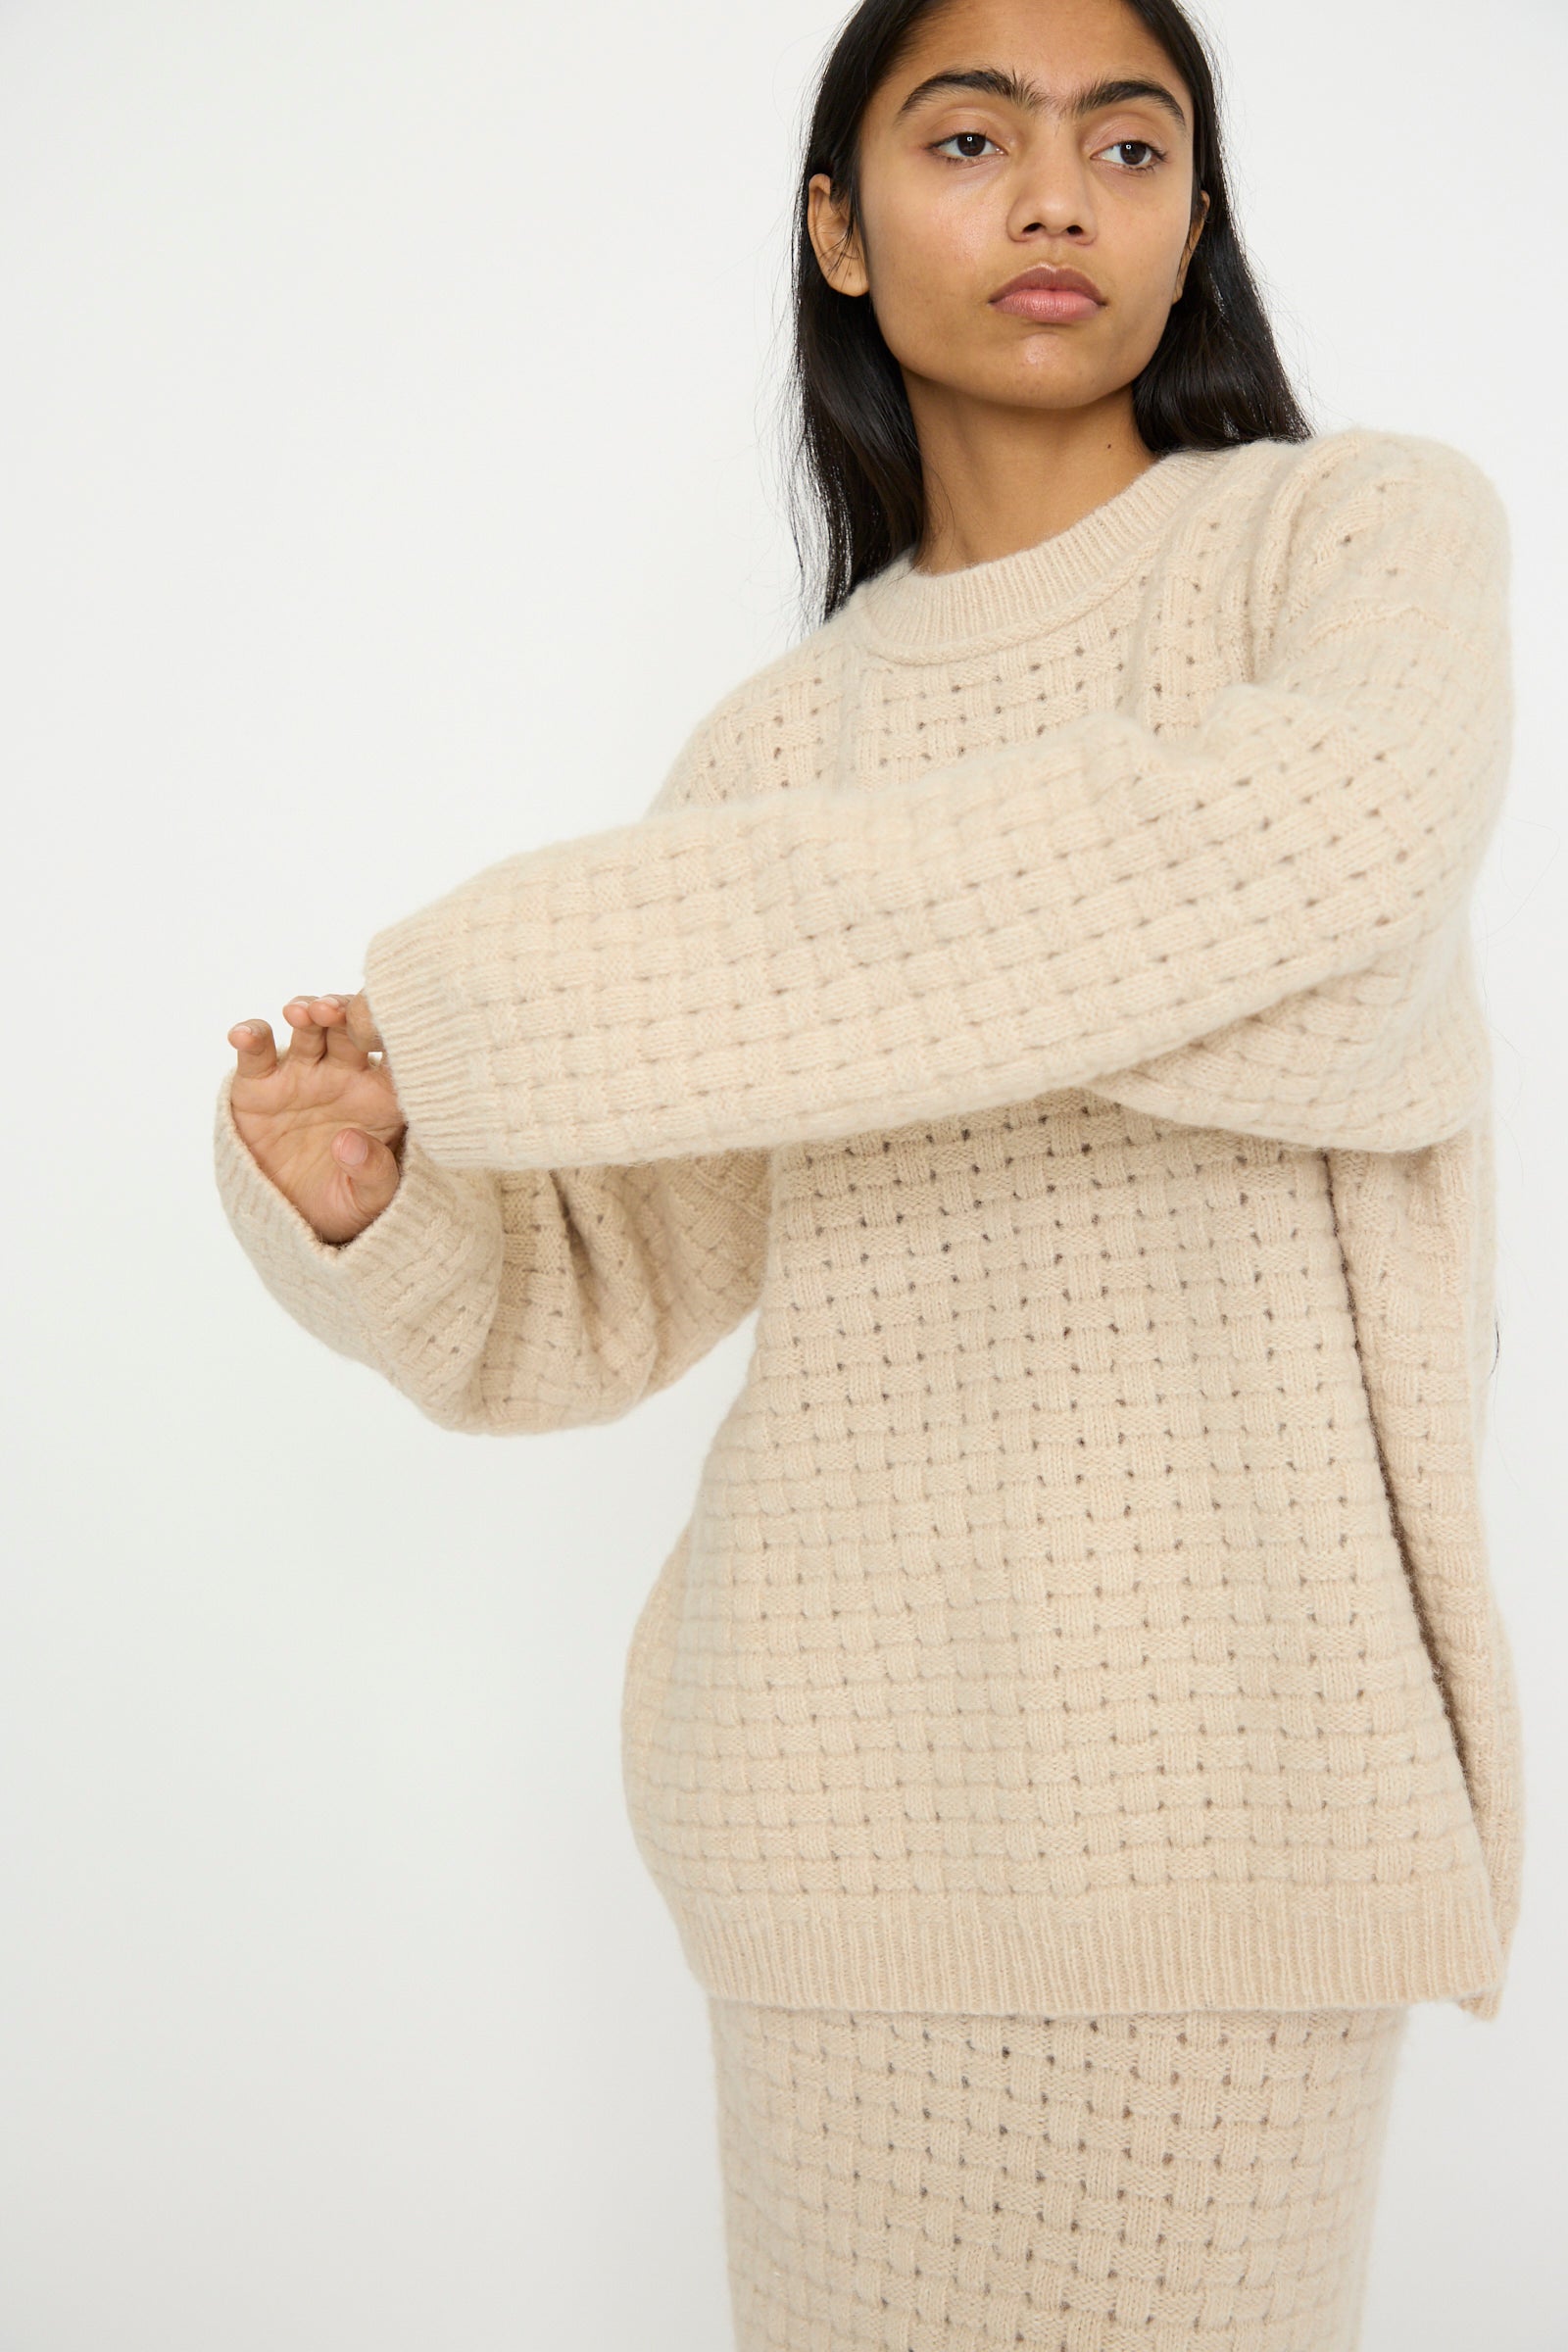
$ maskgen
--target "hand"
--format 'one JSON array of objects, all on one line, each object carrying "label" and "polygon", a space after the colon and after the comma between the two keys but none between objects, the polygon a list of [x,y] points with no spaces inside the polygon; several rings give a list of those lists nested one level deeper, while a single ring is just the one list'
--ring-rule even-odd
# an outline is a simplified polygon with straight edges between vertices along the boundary
[{"label": "hand", "polygon": [[259,1018],[235,1024],[226,1035],[238,1054],[230,1099],[236,1129],[263,1171],[326,1242],[340,1244],[353,1239],[377,1217],[398,1190],[406,1126],[384,1053],[378,1062],[369,1057],[382,1047],[364,995],[297,998],[283,1008],[294,1038],[280,1057],[269,1023]]}]

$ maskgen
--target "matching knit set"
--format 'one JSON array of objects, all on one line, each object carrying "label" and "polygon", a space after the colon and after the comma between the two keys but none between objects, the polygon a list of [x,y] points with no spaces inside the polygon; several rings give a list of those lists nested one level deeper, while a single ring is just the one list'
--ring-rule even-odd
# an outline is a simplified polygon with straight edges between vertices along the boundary
[{"label": "matching knit set", "polygon": [[266,1286],[299,1323],[456,1432],[541,1432],[619,1417],[757,1311],[751,1362],[635,1629],[625,1674],[622,1761],[633,1832],[710,2003],[733,2305],[740,2352],[1015,2346],[1065,2352],[1354,2352],[1382,2139],[1409,2004],[1443,1998],[1494,2017],[1518,1908],[1523,1781],[1513,1669],[1489,1580],[1478,1469],[1495,1338],[1492,1070],[1470,939],[1470,894],[1505,791],[1511,733],[1507,515],[1485,472],[1441,441],[1364,429],[1167,455],[1066,531],[998,561],[928,576],[903,555],[701,721],[642,819],[505,858],[370,941],[364,980],[408,1123],[398,1194],[351,1244],[324,1244],[245,1151],[220,1086],[214,1140],[223,1206]]}]

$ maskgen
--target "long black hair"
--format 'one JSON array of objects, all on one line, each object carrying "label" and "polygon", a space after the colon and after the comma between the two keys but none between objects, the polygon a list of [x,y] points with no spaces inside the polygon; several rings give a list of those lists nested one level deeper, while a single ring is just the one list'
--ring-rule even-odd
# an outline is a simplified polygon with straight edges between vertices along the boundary
[{"label": "long black hair", "polygon": [[[851,227],[858,220],[859,131],[867,105],[928,16],[954,0],[863,0],[839,31],[819,76],[801,158],[793,248],[793,351],[785,387],[791,412],[789,518],[802,572],[808,625],[829,618],[857,585],[924,536],[925,495],[916,435],[902,373],[882,335],[869,299],[837,293],[821,271],[808,232],[808,186],[813,173],[827,173],[836,202],[848,198]],[[1264,438],[1301,441],[1313,434],[1290,384],[1236,224],[1227,181],[1215,74],[1201,36],[1176,0],[1123,0],[1167,53],[1192,94],[1195,109],[1193,219],[1205,189],[1210,199],[1205,224],[1159,344],[1133,383],[1134,419],[1144,443],[1157,455],[1183,446],[1210,448]]]}]

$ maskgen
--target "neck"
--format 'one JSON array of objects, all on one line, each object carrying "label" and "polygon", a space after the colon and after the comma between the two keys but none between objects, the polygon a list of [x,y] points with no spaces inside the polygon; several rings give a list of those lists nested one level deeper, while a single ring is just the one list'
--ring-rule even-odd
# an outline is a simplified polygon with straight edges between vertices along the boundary
[{"label": "neck", "polygon": [[982,403],[944,386],[906,376],[920,450],[927,520],[913,565],[920,574],[942,574],[1013,554],[1065,530],[1130,485],[1155,462],[1134,424],[1130,390],[1075,410],[1032,410]]}]

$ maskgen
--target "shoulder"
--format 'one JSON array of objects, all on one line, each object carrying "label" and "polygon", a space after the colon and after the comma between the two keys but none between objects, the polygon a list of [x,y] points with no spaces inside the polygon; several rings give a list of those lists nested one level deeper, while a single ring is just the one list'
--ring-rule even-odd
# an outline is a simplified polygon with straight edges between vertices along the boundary
[{"label": "shoulder", "polygon": [[1482,466],[1464,450],[1435,437],[1357,425],[1297,443],[1269,443],[1270,458],[1258,461],[1254,509],[1246,537],[1256,653],[1261,658],[1276,630],[1313,612],[1375,625],[1411,606],[1458,616],[1480,600],[1494,606],[1506,600],[1510,558],[1509,523],[1501,494]]},{"label": "shoulder", "polygon": [[1429,520],[1442,512],[1507,538],[1507,514],[1499,488],[1478,461],[1459,447],[1434,436],[1357,425],[1292,444],[1271,444],[1281,455],[1269,484],[1271,516],[1276,522],[1303,526],[1352,514],[1425,513]]}]

